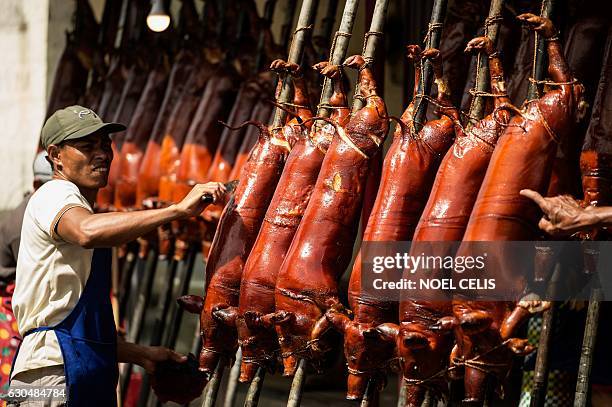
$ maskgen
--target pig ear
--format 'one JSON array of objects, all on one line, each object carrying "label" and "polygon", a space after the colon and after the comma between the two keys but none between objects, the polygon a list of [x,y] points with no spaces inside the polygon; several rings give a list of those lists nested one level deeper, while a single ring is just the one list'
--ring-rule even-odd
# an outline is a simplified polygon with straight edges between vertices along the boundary
[{"label": "pig ear", "polygon": [[180,297],[176,300],[179,306],[183,309],[191,313],[196,314],[201,314],[204,304],[204,298],[200,296],[194,295],[187,295]]},{"label": "pig ear", "polygon": [[238,314],[238,310],[237,307],[226,307],[220,306],[215,308],[212,313],[213,319],[230,327],[234,327],[235,325]]},{"label": "pig ear", "polygon": [[423,334],[419,332],[408,332],[403,336],[402,341],[403,345],[411,349],[421,349],[429,346],[429,339]]},{"label": "pig ear", "polygon": [[397,324],[389,323],[384,323],[377,326],[376,329],[381,339],[386,342],[395,343],[399,332],[399,328]]}]

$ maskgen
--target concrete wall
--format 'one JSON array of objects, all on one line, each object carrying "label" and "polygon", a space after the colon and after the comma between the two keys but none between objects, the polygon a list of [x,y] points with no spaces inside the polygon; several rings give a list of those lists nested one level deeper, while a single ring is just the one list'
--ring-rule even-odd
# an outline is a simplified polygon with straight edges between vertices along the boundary
[{"label": "concrete wall", "polygon": [[31,183],[31,164],[36,148],[41,124],[44,117],[46,104],[47,52],[48,0],[3,0],[0,16],[0,90],[0,209],[10,208],[18,204]]}]

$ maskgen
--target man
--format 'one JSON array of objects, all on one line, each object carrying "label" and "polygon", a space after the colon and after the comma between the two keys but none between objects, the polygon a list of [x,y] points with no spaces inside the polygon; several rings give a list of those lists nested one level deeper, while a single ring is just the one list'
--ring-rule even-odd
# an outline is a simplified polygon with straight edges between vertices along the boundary
[{"label": "man", "polygon": [[[1,351],[0,358],[0,394],[5,394],[8,388],[9,376],[12,361],[19,342],[17,326],[12,309],[12,294],[14,290],[15,275],[22,223],[26,206],[32,194],[28,192],[20,204],[14,209],[5,215],[0,225],[0,347]],[[35,191],[43,184],[52,179],[52,169],[46,158],[46,152],[39,152],[35,158],[33,165],[34,180],[33,187]]]},{"label": "man", "polygon": [[571,235],[577,232],[589,230],[595,228],[609,227],[612,226],[612,207],[601,207],[589,206],[585,208],[581,207],[575,199],[568,195],[564,195],[553,197],[543,197],[538,192],[527,189],[520,191],[521,195],[531,199],[540,207],[544,214],[540,221],[538,226],[544,231],[550,235],[556,237]]},{"label": "man", "polygon": [[[41,142],[49,157],[53,170],[53,178],[33,194],[25,210],[17,267],[13,307],[23,339],[13,365],[10,389],[16,392],[25,387],[66,386],[68,406],[116,406],[117,362],[128,362],[143,366],[148,373],[153,373],[157,362],[168,360],[185,361],[184,357],[164,347],[149,347],[118,341],[110,301],[110,250],[105,248],[125,244],[167,222],[200,214],[206,205],[203,196],[211,194],[214,202],[222,199],[226,189],[219,183],[197,184],[182,201],[165,208],[140,211],[94,214],[92,209],[98,190],[106,185],[113,156],[109,134],[124,130],[125,126],[115,123],[105,123],[92,111],[80,106],[72,106],[55,112],[46,122],[42,131]],[[39,404],[26,405],[57,406],[58,400],[47,399]]]}]

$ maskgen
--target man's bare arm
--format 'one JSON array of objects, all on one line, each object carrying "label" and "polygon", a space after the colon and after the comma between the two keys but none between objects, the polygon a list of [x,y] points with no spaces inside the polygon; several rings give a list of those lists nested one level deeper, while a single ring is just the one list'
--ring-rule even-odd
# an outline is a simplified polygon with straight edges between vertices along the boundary
[{"label": "man's bare arm", "polygon": [[529,190],[522,190],[519,194],[531,199],[540,207],[544,214],[538,226],[547,233],[553,236],[566,236],[580,231],[584,231],[595,228],[608,227],[612,226],[612,207],[599,207],[589,206],[585,208],[581,207],[578,202],[570,196],[566,195],[545,198],[535,191]]},{"label": "man's bare arm", "polygon": [[172,360],[179,363],[184,363],[188,358],[168,348],[157,346],[144,346],[124,341],[122,338],[118,337],[117,346],[117,360],[121,363],[133,363],[143,367],[147,373],[151,374],[155,372],[156,364],[167,360]]},{"label": "man's bare arm", "polygon": [[57,235],[66,241],[86,248],[105,247],[117,246],[131,241],[153,230],[163,224],[178,219],[199,215],[207,204],[202,198],[207,194],[211,194],[217,203],[225,193],[225,187],[220,182],[195,185],[192,190],[181,202],[165,208],[128,212],[117,212],[94,214],[81,207],[75,207],[68,210],[60,219],[56,228]]}]

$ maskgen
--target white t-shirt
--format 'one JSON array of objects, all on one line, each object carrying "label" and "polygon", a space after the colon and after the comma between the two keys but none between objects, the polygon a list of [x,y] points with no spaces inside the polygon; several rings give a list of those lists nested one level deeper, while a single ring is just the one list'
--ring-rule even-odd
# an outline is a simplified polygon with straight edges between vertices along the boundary
[{"label": "white t-shirt", "polygon": [[[62,215],[68,210],[75,207],[82,207],[93,213],[92,209],[75,184],[64,180],[52,180],[40,187],[32,196],[25,210],[16,270],[16,283],[12,303],[21,336],[33,328],[57,325],[65,319],[76,305],[83,291],[90,273],[93,250],[65,242],[56,234],[56,227]],[[54,331],[42,331],[31,334],[24,338],[14,365],[13,376],[22,371],[63,364],[62,354]]]}]

